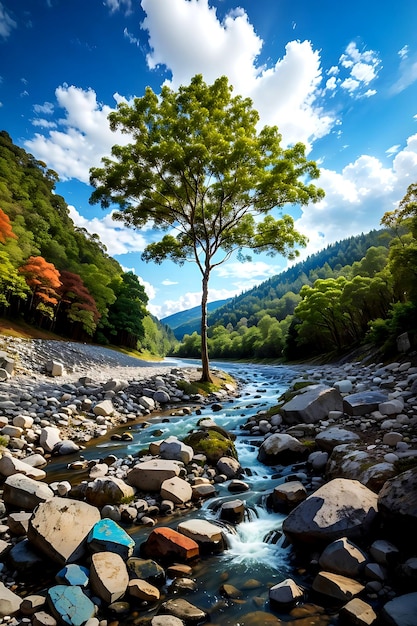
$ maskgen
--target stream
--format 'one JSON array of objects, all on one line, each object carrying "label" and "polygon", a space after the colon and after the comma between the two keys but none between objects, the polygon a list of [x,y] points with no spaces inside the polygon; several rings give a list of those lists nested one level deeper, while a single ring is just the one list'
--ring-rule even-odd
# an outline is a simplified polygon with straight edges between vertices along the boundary
[{"label": "stream", "polygon": [[[183,417],[171,417],[153,416],[147,420],[149,425],[146,429],[140,424],[130,425],[129,430],[133,437],[131,442],[107,439],[95,441],[82,452],[82,457],[89,459],[103,458],[109,454],[119,456],[134,455],[148,447],[150,443],[175,435],[181,438],[194,428],[198,419],[211,416],[217,424],[236,435],[235,443],[240,464],[245,470],[242,480],[249,485],[249,490],[242,493],[233,494],[228,489],[228,482],[216,485],[217,496],[203,502],[201,508],[193,510],[183,517],[176,514],[170,518],[164,518],[157,524],[174,528],[183,520],[198,517],[214,522],[218,521],[218,510],[223,501],[239,499],[246,502],[246,519],[234,528],[224,527],[228,549],[217,555],[202,556],[193,566],[192,578],[198,583],[195,591],[180,591],[181,596],[210,614],[210,623],[228,626],[243,624],[267,624],[268,613],[289,620],[270,609],[268,598],[268,588],[291,576],[297,581],[297,575],[291,562],[291,548],[284,548],[280,532],[284,516],[266,509],[265,500],[276,485],[283,482],[290,469],[269,467],[257,462],[257,452],[260,441],[240,428],[251,416],[275,404],[278,397],[283,393],[298,374],[297,370],[282,366],[274,366],[213,362],[211,367],[224,370],[243,383],[239,397],[222,403],[222,410],[214,413],[209,406],[202,407],[201,415],[194,414]],[[48,481],[67,479],[77,483],[77,476],[65,471],[67,462],[52,460],[48,468]],[[131,529],[126,528],[139,546],[153,529],[137,526]],[[240,592],[240,597],[231,599],[222,595],[221,586],[226,583],[235,586]],[[244,615],[256,611],[264,611],[265,621],[240,621]],[[186,367],[191,363],[183,361]],[[127,620],[119,623],[132,623]]]}]

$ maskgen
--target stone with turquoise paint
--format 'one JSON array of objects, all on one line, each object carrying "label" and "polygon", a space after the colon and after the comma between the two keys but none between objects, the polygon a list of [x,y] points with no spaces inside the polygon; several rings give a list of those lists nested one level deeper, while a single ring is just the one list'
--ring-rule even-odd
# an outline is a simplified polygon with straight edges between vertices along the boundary
[{"label": "stone with turquoise paint", "polygon": [[89,549],[93,552],[113,552],[119,554],[124,560],[132,555],[135,545],[134,540],[116,522],[109,518],[105,518],[97,522],[93,527],[88,535],[87,542]]},{"label": "stone with turquoise paint", "polygon": [[95,615],[95,606],[91,600],[87,597],[79,586],[56,585],[49,589],[47,595],[48,602],[51,611],[56,619],[69,626],[80,626]]},{"label": "stone with turquoise paint", "polygon": [[69,585],[76,585],[82,587],[87,587],[89,580],[89,571],[88,569],[77,564],[69,564],[63,568],[56,574],[55,579],[58,584]]}]

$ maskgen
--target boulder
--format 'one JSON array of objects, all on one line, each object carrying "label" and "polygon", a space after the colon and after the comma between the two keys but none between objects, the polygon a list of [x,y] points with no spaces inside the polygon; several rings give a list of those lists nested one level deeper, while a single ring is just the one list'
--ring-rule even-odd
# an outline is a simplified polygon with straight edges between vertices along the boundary
[{"label": "boulder", "polygon": [[91,504],[98,507],[102,507],[108,504],[119,504],[122,502],[133,498],[135,494],[135,489],[120,478],[117,478],[113,476],[105,476],[107,477],[98,478],[88,483],[85,494],[85,499]]},{"label": "boulder", "polygon": [[345,537],[344,537],[333,542],[326,547],[320,556],[319,560],[319,564],[324,570],[349,577],[357,577],[363,569],[367,559],[367,555],[354,544]]},{"label": "boulder", "polygon": [[270,588],[269,593],[269,598],[271,602],[282,605],[290,605],[302,601],[304,594],[304,590],[291,579],[286,579]]},{"label": "boulder", "polygon": [[66,498],[56,497],[39,505],[35,511],[29,524],[28,537],[33,546],[41,551],[50,558],[61,565],[78,560],[84,554],[85,542],[89,532],[100,519],[100,514],[98,509],[84,502]]},{"label": "boulder", "polygon": [[120,555],[112,552],[100,552],[92,555],[90,571],[90,581],[92,590],[96,595],[109,604],[116,601],[126,593],[129,581],[129,577],[125,563]]},{"label": "boulder", "polygon": [[22,474],[14,474],[8,477],[4,483],[3,490],[3,500],[7,505],[14,506],[31,511],[40,504],[52,499],[54,497],[54,493],[46,483],[40,482]]},{"label": "boulder", "polygon": [[407,545],[408,548],[417,546],[417,536],[415,530],[417,527],[417,466],[386,481],[378,495],[378,508],[383,519],[386,528],[395,545],[396,544]]},{"label": "boulder", "polygon": [[257,458],[261,462],[269,466],[279,464],[286,465],[298,461],[309,452],[308,448],[295,438],[290,435],[283,433],[277,433],[273,434],[263,441],[259,449]]},{"label": "boulder", "polygon": [[189,464],[193,458],[194,452],[191,446],[189,446],[179,440],[176,436],[171,436],[166,439],[160,443],[159,449],[159,453],[162,459],[174,460],[181,461],[186,464]]},{"label": "boulder", "polygon": [[82,626],[89,619],[93,617],[95,613],[95,606],[91,600],[86,596],[80,587],[76,586],[56,585],[47,590],[47,598],[50,609],[54,617],[62,624],[66,624],[69,626]]},{"label": "boulder", "polygon": [[62,443],[59,429],[51,426],[47,426],[42,428],[40,433],[39,444],[45,452],[51,453],[54,449],[57,444]]},{"label": "boulder", "polygon": [[135,542],[126,531],[111,519],[106,518],[97,522],[90,531],[87,538],[87,543],[88,547],[91,552],[113,552],[118,554],[125,560],[132,555],[135,546]]},{"label": "boulder", "polygon": [[216,465],[217,469],[220,474],[224,474],[228,479],[232,479],[237,477],[241,475],[243,471],[241,466],[238,460],[227,456],[222,456],[218,461]]},{"label": "boulder", "polygon": [[203,519],[192,519],[180,523],[177,528],[178,532],[194,540],[200,547],[203,552],[218,552],[224,550],[225,546],[224,536],[220,527],[210,522]]},{"label": "boulder", "polygon": [[142,491],[159,491],[163,482],[168,479],[178,476],[180,473],[181,465],[178,461],[158,459],[141,462],[134,466],[128,473],[126,481],[132,486],[136,487]]},{"label": "boulder", "polygon": [[163,499],[170,500],[176,504],[184,504],[192,499],[193,494],[191,485],[186,481],[178,476],[174,476],[174,477],[166,480],[161,484],[160,494]]},{"label": "boulder", "polygon": [[238,524],[243,521],[245,513],[245,504],[241,499],[237,499],[231,501],[223,502],[220,509],[219,518],[224,521],[230,523],[234,524]]},{"label": "boulder", "polygon": [[359,598],[354,598],[340,609],[340,616],[343,623],[351,624],[355,626],[370,626],[376,622],[377,616],[371,605],[370,605]]},{"label": "boulder", "polygon": [[290,510],[307,498],[307,492],[303,484],[299,481],[290,481],[276,486],[272,493],[272,506],[276,511],[286,510]]},{"label": "boulder", "polygon": [[317,592],[338,601],[347,602],[359,594],[364,590],[364,586],[353,579],[326,571],[322,571],[318,573],[313,581],[312,588]]},{"label": "boulder", "polygon": [[312,543],[316,541],[326,543],[344,537],[354,539],[368,536],[377,514],[377,495],[356,480],[336,478],[321,487],[307,498],[291,511],[283,523],[283,531],[290,540],[295,542]]},{"label": "boulder", "polygon": [[407,594],[401,595],[386,603],[381,611],[385,622],[391,626],[414,626],[416,622],[417,608],[417,592],[413,592]]},{"label": "boulder", "polygon": [[310,385],[301,389],[290,401],[286,403],[279,409],[285,423],[289,424],[306,423],[311,424],[327,418],[329,411],[339,411],[343,410],[343,400],[339,391],[335,388],[321,385]]},{"label": "boulder", "polygon": [[317,434],[315,441],[318,447],[330,453],[336,445],[360,441],[360,436],[353,432],[338,426],[332,426]]},{"label": "boulder", "polygon": [[344,397],[343,402],[343,411],[353,416],[361,416],[372,413],[374,411],[378,410],[379,404],[386,401],[388,397],[385,393],[378,391],[362,391]]},{"label": "boulder", "polygon": [[35,480],[44,480],[46,477],[46,472],[8,454],[3,454],[0,458],[0,474],[5,477],[11,476],[18,473],[29,477]]},{"label": "boulder", "polygon": [[153,530],[145,542],[141,546],[142,555],[146,558],[153,558],[164,561],[169,560],[173,561],[177,560],[182,561],[188,561],[194,559],[199,556],[199,545],[193,540],[174,530],[167,527],[160,527]]},{"label": "boulder", "polygon": [[65,566],[56,574],[55,579],[58,584],[73,585],[77,585],[84,588],[88,586],[89,582],[89,571],[87,568],[74,563]]}]

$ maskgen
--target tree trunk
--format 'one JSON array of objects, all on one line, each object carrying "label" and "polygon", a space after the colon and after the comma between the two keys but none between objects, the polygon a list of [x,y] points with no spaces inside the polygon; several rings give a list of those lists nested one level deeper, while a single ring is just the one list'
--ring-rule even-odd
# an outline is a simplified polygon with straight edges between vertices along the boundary
[{"label": "tree trunk", "polygon": [[205,272],[203,276],[202,283],[201,319],[201,351],[202,371],[201,382],[213,382],[210,374],[208,350],[207,339],[207,309],[208,291],[209,273]]}]

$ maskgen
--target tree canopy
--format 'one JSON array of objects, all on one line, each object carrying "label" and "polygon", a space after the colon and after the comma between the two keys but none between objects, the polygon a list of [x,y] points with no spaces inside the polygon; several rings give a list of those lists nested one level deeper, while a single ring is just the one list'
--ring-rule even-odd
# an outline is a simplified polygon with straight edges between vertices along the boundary
[{"label": "tree canopy", "polygon": [[128,134],[131,139],[129,145],[112,147],[112,158],[103,158],[103,167],[90,170],[90,182],[96,188],[89,201],[108,207],[114,203],[120,207],[113,217],[137,229],[149,224],[163,236],[147,246],[142,256],[145,260],[160,263],[167,258],[181,265],[188,260],[195,262],[202,275],[201,353],[203,370],[202,380],[210,380],[207,344],[207,304],[209,279],[213,268],[227,261],[235,251],[241,259],[249,259],[248,250],[295,257],[299,246],[305,245],[307,239],[295,230],[292,217],[278,213],[287,204],[303,205],[320,200],[325,193],[309,181],[320,176],[315,162],[306,160],[304,145],[299,143],[286,149],[281,147],[281,137],[277,128],[268,126],[258,129],[259,117],[250,100],[232,94],[232,89],[226,77],[219,78],[211,85],[206,85],[201,75],[197,75],[186,85],[176,91],[164,86],[159,97],[148,87],[143,97],[135,99],[132,105],[122,102],[109,117],[111,128]]}]

